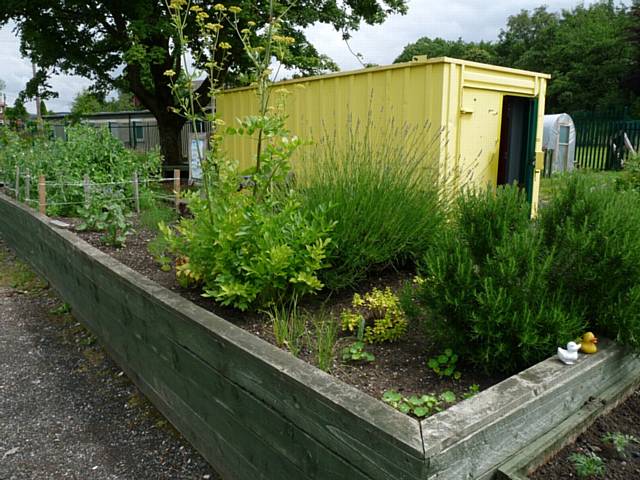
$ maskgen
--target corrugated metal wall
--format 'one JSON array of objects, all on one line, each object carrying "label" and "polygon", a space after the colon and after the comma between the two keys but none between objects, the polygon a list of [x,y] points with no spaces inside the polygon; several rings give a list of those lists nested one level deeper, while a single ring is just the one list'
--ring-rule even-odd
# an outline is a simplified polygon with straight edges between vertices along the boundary
[{"label": "corrugated metal wall", "polygon": [[[442,178],[454,179],[458,187],[469,181],[477,185],[496,184],[503,97],[508,94],[539,98],[539,121],[536,151],[542,152],[542,131],[546,75],[445,58],[440,58],[282,82],[274,86],[271,102],[274,106],[282,102],[289,130],[299,137],[317,142],[325,132],[340,138],[345,136],[352,124],[370,122],[379,129],[392,122],[418,127],[426,122],[431,123],[430,134],[439,136],[439,154],[437,160]],[[257,114],[259,103],[253,88],[241,88],[224,92],[217,100],[217,112],[228,125],[238,124],[235,119]],[[225,149],[230,156],[240,161],[241,168],[249,168],[254,162],[256,138],[231,137],[225,140]],[[537,189],[539,174],[536,174],[534,193]],[[286,90],[284,97],[277,92]]]}]

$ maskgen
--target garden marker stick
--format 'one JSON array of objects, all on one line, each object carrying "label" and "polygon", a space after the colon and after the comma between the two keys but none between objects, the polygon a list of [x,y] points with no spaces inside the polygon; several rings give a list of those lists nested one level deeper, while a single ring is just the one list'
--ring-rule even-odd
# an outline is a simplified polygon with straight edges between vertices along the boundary
[{"label": "garden marker stick", "polygon": [[39,175],[39,183],[38,187],[39,195],[39,211],[41,215],[46,215],[46,180],[44,175]]}]

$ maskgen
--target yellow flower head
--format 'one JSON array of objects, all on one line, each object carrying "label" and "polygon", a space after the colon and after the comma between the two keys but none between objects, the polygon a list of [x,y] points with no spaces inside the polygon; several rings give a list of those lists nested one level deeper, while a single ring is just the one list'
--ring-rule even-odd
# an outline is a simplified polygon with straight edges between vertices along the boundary
[{"label": "yellow flower head", "polygon": [[197,13],[202,11],[203,9],[199,6],[195,5],[191,7],[190,6],[190,10]]},{"label": "yellow flower head", "polygon": [[226,7],[222,4],[219,3],[213,6],[214,10],[221,12],[226,11]]},{"label": "yellow flower head", "polygon": [[221,42],[219,45],[219,48],[224,50],[232,48],[231,47],[231,45],[229,43],[225,42]]},{"label": "yellow flower head", "polygon": [[256,22],[252,21],[248,21],[247,24],[249,27],[253,27],[256,26]]},{"label": "yellow flower head", "polygon": [[223,27],[224,26],[219,23],[207,23],[205,26],[205,28],[216,32],[222,29]]},{"label": "yellow flower head", "polygon": [[171,69],[167,70],[164,73],[165,76],[172,77],[176,75],[175,71]]},{"label": "yellow flower head", "polygon": [[178,10],[179,10],[187,3],[186,0],[171,0],[170,5],[169,5],[171,9]]},{"label": "yellow flower head", "polygon": [[228,9],[231,13],[236,14],[240,13],[242,9],[240,7],[236,6],[232,6]]}]

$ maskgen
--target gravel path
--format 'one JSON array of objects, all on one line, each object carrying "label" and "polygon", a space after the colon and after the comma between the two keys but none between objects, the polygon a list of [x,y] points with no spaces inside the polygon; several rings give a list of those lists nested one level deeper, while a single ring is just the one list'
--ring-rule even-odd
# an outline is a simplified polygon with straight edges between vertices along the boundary
[{"label": "gravel path", "polygon": [[107,356],[95,341],[94,337],[77,322],[50,290],[10,253],[0,240],[0,480],[45,479],[111,480],[178,479],[220,479],[206,462],[165,420]]}]

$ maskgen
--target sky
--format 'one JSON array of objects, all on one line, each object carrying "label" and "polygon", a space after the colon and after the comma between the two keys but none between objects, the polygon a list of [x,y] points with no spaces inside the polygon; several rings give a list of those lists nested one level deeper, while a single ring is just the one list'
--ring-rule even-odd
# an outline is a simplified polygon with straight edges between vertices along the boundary
[{"label": "sky", "polygon": [[[507,18],[523,9],[531,9],[545,3],[553,12],[580,4],[577,0],[449,0],[408,0],[408,14],[389,16],[384,24],[373,26],[363,25],[359,31],[353,33],[350,45],[354,52],[361,54],[364,63],[389,64],[400,54],[405,45],[425,36],[454,40],[460,37],[467,41],[496,40],[500,31],[506,24]],[[31,64],[27,59],[21,58],[18,39],[13,31],[13,25],[7,25],[0,29],[0,77],[7,85],[6,92],[7,102],[11,105],[32,74]],[[360,64],[336,31],[331,26],[318,24],[306,29],[307,38],[321,52],[331,57],[339,66],[342,71],[360,68]],[[57,75],[52,77],[50,83],[53,89],[59,93],[59,98],[46,101],[49,111],[69,111],[74,95],[91,84],[89,80],[77,76]],[[35,102],[26,105],[30,112],[35,112]]]}]

